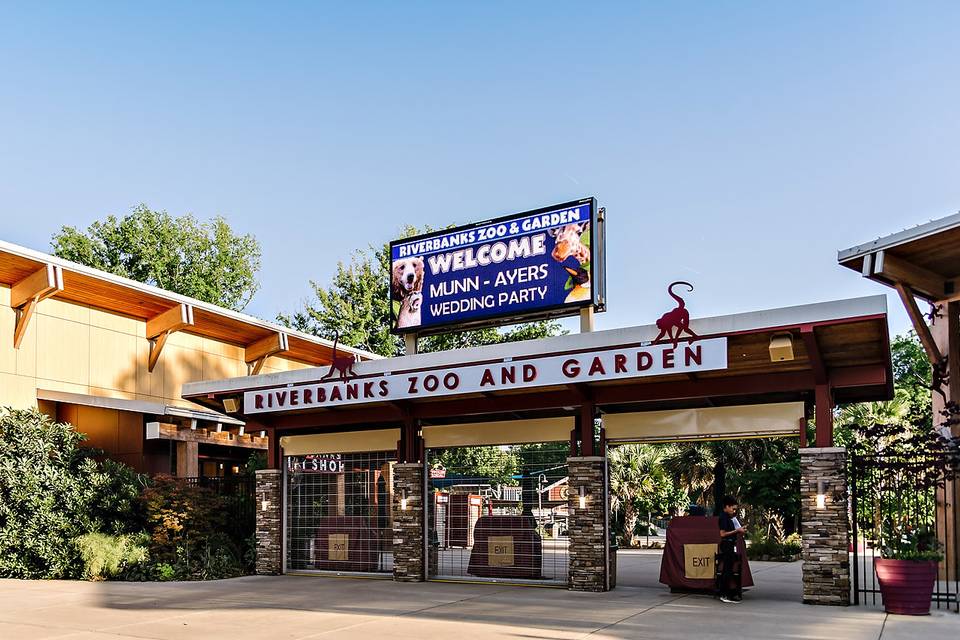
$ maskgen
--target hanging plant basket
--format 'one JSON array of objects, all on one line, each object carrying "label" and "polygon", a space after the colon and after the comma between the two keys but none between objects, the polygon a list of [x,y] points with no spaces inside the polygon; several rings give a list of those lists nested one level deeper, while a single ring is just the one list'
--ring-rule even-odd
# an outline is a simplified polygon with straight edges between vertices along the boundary
[{"label": "hanging plant basket", "polygon": [[907,615],[928,615],[930,611],[931,601],[938,570],[938,562],[934,560],[923,561],[881,558],[876,558],[875,567],[886,613]]}]

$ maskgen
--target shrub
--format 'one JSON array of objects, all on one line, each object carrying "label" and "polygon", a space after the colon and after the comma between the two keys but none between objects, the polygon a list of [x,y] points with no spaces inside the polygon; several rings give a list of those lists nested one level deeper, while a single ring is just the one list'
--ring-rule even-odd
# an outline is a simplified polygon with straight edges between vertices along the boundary
[{"label": "shrub", "polygon": [[145,534],[131,535],[112,535],[101,533],[89,533],[77,538],[74,542],[84,563],[84,577],[90,580],[102,580],[120,577],[126,574],[138,565],[145,564],[149,557],[147,547],[148,539]]},{"label": "shrub", "polygon": [[103,530],[124,531],[132,497],[139,491],[139,478],[117,463],[99,463],[93,458],[96,452],[81,446],[84,436],[67,424],[55,422],[39,411],[2,408],[0,412],[0,577],[23,578],[64,578],[79,577],[83,567],[78,548],[72,541],[85,534]]},{"label": "shrub", "polygon": [[209,489],[190,484],[181,479],[160,475],[142,494],[141,500],[150,541],[150,555],[156,565],[159,579],[211,579],[236,576],[244,574],[242,553],[225,533],[227,512],[225,499]]}]

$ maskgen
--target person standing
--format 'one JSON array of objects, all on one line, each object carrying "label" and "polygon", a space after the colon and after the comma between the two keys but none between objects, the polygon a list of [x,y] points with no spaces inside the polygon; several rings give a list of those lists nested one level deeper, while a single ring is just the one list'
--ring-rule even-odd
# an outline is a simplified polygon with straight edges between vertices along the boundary
[{"label": "person standing", "polygon": [[720,542],[719,547],[720,560],[723,565],[719,584],[720,600],[726,603],[739,603],[742,599],[741,590],[738,586],[732,586],[734,569],[734,564],[737,560],[737,553],[736,549],[738,537],[746,533],[745,527],[741,526],[736,516],[738,509],[738,502],[733,496],[725,496],[723,500],[723,509],[719,517]]}]

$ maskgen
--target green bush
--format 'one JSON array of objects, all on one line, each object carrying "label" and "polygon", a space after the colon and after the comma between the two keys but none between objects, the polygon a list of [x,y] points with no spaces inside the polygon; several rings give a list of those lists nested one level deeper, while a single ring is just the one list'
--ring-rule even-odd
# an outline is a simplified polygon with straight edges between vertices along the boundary
[{"label": "green bush", "polygon": [[145,564],[149,556],[147,548],[148,538],[145,534],[129,535],[112,535],[101,533],[89,533],[77,538],[74,542],[84,563],[84,578],[91,580],[104,580],[120,577],[139,565]]},{"label": "green bush", "polygon": [[141,486],[140,478],[117,463],[95,461],[96,451],[81,446],[85,437],[67,424],[55,422],[39,411],[0,408],[0,577],[19,578],[75,578],[82,574],[83,564],[78,547],[72,541],[86,534],[100,531],[117,532],[130,531],[130,509]]},{"label": "green bush", "polygon": [[243,553],[224,532],[227,516],[226,499],[209,490],[169,476],[160,476],[143,492],[141,500],[150,541],[150,554],[157,570],[157,579],[213,579],[238,576],[245,573]]}]

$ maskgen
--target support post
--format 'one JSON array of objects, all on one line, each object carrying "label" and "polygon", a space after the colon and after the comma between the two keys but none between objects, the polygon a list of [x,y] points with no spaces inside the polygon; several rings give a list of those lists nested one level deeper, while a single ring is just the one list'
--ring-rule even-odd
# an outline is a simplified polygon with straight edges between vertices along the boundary
[{"label": "support post", "polygon": [[824,384],[822,385],[817,385],[815,389],[815,402],[816,420],[815,443],[817,448],[825,448],[833,446],[833,410],[834,406],[832,392],[828,385]]},{"label": "support post", "polygon": [[[943,395],[935,390],[931,392],[933,426],[937,429],[945,420],[943,413],[949,402],[960,402],[960,301],[946,301],[941,303],[940,316],[935,319],[931,328],[931,336],[939,352],[947,357],[947,370],[948,382],[940,387]],[[939,578],[946,581],[955,580],[960,573],[960,547],[958,543],[960,537],[953,535],[954,531],[960,531],[960,482],[947,483],[942,487],[937,489],[937,508],[944,516],[937,521],[937,536],[944,549],[946,561],[940,563]],[[960,436],[960,423],[951,426],[951,435],[955,437]]]},{"label": "support post", "polygon": [[587,457],[595,455],[594,431],[594,421],[596,414],[595,404],[591,401],[587,401],[581,404],[578,423],[580,440],[580,455]]},{"label": "support post", "polygon": [[199,443],[195,441],[176,441],[176,452],[177,458],[176,462],[177,476],[183,478],[199,476],[199,462],[198,449]]},{"label": "support post", "polygon": [[414,333],[408,333],[404,334],[405,350],[405,355],[414,355],[418,353],[418,335]]},{"label": "support post", "polygon": [[847,515],[847,456],[845,448],[801,448],[801,502],[803,603],[808,604],[845,606],[850,604],[849,525]]},{"label": "support post", "polygon": [[580,333],[588,333],[594,331],[594,310],[592,306],[584,307],[580,312]]},{"label": "support post", "polygon": [[264,469],[256,471],[256,574],[261,575],[276,575],[282,573],[283,568],[282,549],[282,509],[281,490],[282,474],[279,469]]},{"label": "support post", "polygon": [[616,561],[609,557],[609,520],[607,516],[608,504],[606,488],[607,478],[607,458],[592,456],[568,457],[568,481],[569,589],[576,591],[601,592],[614,588],[610,579],[611,563]]},{"label": "support post", "polygon": [[406,582],[420,582],[425,579],[424,566],[425,531],[424,520],[424,465],[420,463],[396,463],[393,472],[393,575],[395,581]]}]

